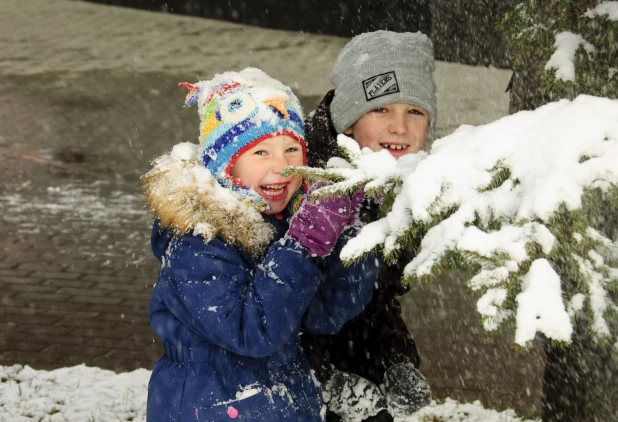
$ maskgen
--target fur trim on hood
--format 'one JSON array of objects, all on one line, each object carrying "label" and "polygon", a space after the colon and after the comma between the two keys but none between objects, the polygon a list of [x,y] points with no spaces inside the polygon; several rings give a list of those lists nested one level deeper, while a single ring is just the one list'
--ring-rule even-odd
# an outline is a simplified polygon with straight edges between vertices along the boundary
[{"label": "fur trim on hood", "polygon": [[208,170],[198,160],[198,144],[182,143],[175,146],[171,152],[155,159],[153,168],[142,178],[149,210],[164,228],[171,230],[176,235],[184,235],[190,233],[203,237],[206,242],[210,242],[216,235],[222,236],[226,242],[238,245],[254,255],[263,254],[273,238],[275,231],[271,224],[267,223],[259,212],[230,189],[222,187]]}]

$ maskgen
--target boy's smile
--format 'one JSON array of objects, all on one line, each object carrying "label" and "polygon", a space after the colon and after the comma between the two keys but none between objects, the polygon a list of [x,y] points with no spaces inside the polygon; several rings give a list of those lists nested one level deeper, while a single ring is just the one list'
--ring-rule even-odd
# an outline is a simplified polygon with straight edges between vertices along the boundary
[{"label": "boy's smile", "polygon": [[280,174],[282,168],[288,166],[304,166],[304,160],[303,147],[299,141],[287,135],[279,135],[261,141],[251,148],[243,152],[235,161],[230,171],[230,176],[239,181],[242,185],[253,189],[264,199],[269,203],[271,208],[270,213],[278,213],[283,211],[302,183],[302,177],[285,177]]},{"label": "boy's smile", "polygon": [[429,121],[428,113],[422,107],[400,103],[395,103],[379,107],[366,113],[357,120],[351,127],[344,131],[344,134],[352,136],[362,149],[366,147],[376,152],[386,148],[394,157],[398,158],[403,155],[418,152],[425,144]]}]

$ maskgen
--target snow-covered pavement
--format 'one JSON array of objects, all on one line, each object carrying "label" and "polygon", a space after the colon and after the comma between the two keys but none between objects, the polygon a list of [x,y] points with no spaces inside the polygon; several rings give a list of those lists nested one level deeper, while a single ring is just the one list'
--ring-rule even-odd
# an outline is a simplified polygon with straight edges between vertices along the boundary
[{"label": "snow-covered pavement", "polygon": [[[83,365],[63,368],[51,371],[35,370],[28,366],[15,365],[11,366],[0,366],[0,421],[24,422],[28,421],[47,422],[65,422],[88,421],[104,422],[145,421],[147,386],[151,371],[143,369],[117,374],[111,371]],[[443,421],[462,422],[525,422],[511,410],[500,412],[484,408],[480,402],[462,403],[447,398],[443,403],[434,402],[414,415],[405,419],[405,422]]]}]

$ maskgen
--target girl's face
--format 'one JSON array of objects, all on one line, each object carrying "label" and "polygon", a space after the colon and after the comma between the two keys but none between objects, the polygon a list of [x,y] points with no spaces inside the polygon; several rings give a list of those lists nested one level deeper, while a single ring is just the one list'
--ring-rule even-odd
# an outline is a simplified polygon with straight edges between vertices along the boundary
[{"label": "girl's face", "polygon": [[284,210],[302,182],[302,177],[285,177],[280,174],[282,168],[288,166],[303,166],[304,162],[303,150],[300,142],[286,135],[282,135],[265,139],[243,153],[235,161],[230,171],[230,175],[241,183],[244,187],[252,188],[271,205],[270,213],[278,213]]}]

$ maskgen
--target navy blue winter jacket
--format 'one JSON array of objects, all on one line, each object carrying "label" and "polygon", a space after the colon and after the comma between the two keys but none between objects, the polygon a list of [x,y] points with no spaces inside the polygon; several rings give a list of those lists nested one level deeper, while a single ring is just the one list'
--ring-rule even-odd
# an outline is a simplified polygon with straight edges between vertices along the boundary
[{"label": "navy blue winter jacket", "polygon": [[299,331],[319,334],[334,334],[348,320],[357,315],[370,300],[381,262],[373,258],[346,268],[338,258],[339,252],[352,234],[351,230],[342,235],[333,253],[318,264],[294,240],[282,238],[288,226],[287,220],[265,215],[265,219],[275,227],[277,234],[263,259],[257,259],[239,246],[227,242],[219,235],[208,243],[201,237],[192,235],[176,236],[154,224],[152,240],[153,251],[162,264],[161,272],[153,293],[149,316],[154,331],[164,342],[165,352],[154,368],[149,385],[147,411],[147,421],[224,421],[234,419],[241,421],[321,421],[322,395],[299,344]]}]

